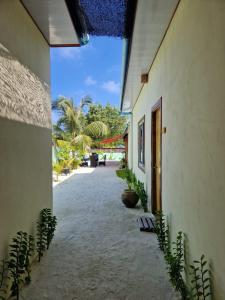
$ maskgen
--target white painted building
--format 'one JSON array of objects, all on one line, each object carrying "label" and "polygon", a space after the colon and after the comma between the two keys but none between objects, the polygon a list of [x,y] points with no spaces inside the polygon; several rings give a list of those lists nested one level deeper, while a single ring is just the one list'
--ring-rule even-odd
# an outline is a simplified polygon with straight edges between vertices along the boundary
[{"label": "white painted building", "polygon": [[124,78],[121,111],[130,112],[129,141],[129,167],[133,169],[138,179],[145,183],[149,200],[149,207],[152,212],[162,209],[168,218],[174,240],[178,231],[184,231],[186,238],[187,264],[194,259],[198,259],[204,252],[212,268],[215,300],[225,299],[225,178],[225,51],[225,0],[161,0],[157,1],[149,0],[139,0],[137,6],[132,39],[128,45],[125,60]]}]

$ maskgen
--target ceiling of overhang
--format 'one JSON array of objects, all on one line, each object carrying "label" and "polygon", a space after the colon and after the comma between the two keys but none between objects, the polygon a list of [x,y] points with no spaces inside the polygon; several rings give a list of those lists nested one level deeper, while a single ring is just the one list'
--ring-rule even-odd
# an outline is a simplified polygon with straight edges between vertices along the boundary
[{"label": "ceiling of overhang", "polygon": [[155,56],[167,29],[179,1],[180,0],[139,0],[137,6],[134,26],[129,58],[124,71],[125,76],[123,86],[123,91],[121,107],[122,111],[131,111],[142,87],[141,80],[141,74],[148,73]]},{"label": "ceiling of overhang", "polygon": [[43,35],[50,46],[79,46],[80,42],[71,19],[67,6],[64,0],[21,0],[21,2],[28,12],[32,18]]}]

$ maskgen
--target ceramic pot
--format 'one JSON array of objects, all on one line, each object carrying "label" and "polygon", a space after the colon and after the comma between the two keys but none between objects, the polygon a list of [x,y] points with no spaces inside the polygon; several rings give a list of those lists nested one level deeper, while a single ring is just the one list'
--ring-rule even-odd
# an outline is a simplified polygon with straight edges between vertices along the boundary
[{"label": "ceramic pot", "polygon": [[139,198],[135,191],[131,190],[125,190],[121,196],[122,201],[126,207],[130,208],[134,208],[138,202]]}]

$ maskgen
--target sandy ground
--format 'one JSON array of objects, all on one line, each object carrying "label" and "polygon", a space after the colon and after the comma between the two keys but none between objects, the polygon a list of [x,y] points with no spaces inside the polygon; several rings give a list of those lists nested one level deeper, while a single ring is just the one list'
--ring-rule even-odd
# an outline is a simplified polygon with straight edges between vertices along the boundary
[{"label": "sandy ground", "polygon": [[21,299],[32,300],[73,300],[77,299],[84,300],[149,300],[153,299],[164,300],[178,299],[169,283],[162,254],[158,248],[155,234],[149,233],[143,233],[139,231],[136,221],[137,216],[143,214],[142,209],[126,209],[119,198],[126,184],[115,176],[115,166],[97,167],[93,172],[83,171],[74,175],[54,188],[54,212],[58,218],[58,226],[54,240],[49,250],[42,259],[41,263],[34,265],[33,280],[30,286],[24,289]]},{"label": "sandy ground", "polygon": [[57,175],[52,176],[54,177],[53,183],[52,181],[53,187],[54,187],[58,185],[67,180],[74,175],[81,174],[91,173],[96,169],[94,168],[88,167],[90,168],[79,168],[74,170],[69,173],[71,174],[65,175],[63,174],[58,176],[58,180],[57,181],[55,180],[56,176]]}]

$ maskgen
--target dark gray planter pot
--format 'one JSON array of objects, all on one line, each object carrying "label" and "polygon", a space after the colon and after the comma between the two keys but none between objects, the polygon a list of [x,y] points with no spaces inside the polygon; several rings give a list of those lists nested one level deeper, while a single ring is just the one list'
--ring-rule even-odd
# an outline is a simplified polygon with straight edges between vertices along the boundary
[{"label": "dark gray planter pot", "polygon": [[125,190],[121,196],[122,201],[126,207],[130,208],[134,208],[137,205],[139,198],[135,191],[131,190]]}]

